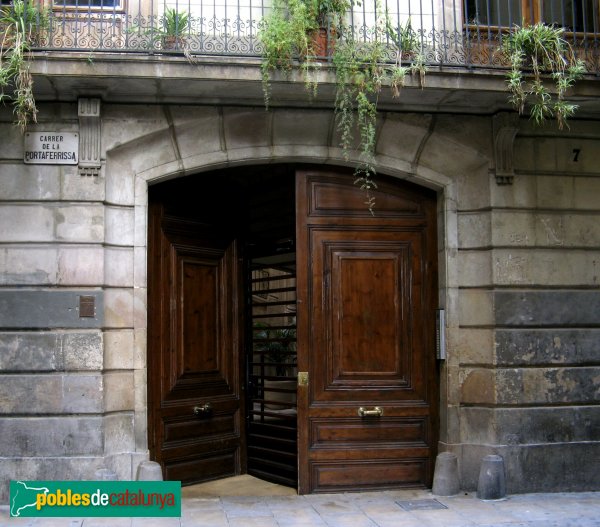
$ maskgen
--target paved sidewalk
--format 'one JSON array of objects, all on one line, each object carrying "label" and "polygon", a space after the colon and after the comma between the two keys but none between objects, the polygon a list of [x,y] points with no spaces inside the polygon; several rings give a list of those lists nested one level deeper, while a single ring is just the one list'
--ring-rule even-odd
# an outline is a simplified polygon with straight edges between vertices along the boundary
[{"label": "paved sidewalk", "polygon": [[45,519],[8,518],[8,506],[0,507],[0,526],[5,527],[29,526],[52,527],[223,527],[487,527],[600,527],[600,492],[513,495],[502,501],[485,502],[477,499],[474,493],[464,493],[450,498],[433,496],[429,491],[416,490],[298,496],[294,495],[272,496],[228,496],[222,497],[198,496],[184,490],[182,517],[167,519],[141,518],[89,518],[79,519],[67,518]]}]

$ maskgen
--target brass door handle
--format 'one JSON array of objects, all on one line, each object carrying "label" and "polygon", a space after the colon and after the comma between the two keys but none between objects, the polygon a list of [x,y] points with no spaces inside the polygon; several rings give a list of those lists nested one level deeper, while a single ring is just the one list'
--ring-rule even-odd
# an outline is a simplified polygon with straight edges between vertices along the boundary
[{"label": "brass door handle", "polygon": [[213,408],[212,407],[211,403],[206,403],[200,406],[194,406],[193,411],[196,416],[203,417],[210,416],[212,413]]},{"label": "brass door handle", "polygon": [[363,407],[359,407],[358,411],[358,415],[361,417],[379,417],[383,416],[383,408],[377,406],[370,410],[369,410]]}]

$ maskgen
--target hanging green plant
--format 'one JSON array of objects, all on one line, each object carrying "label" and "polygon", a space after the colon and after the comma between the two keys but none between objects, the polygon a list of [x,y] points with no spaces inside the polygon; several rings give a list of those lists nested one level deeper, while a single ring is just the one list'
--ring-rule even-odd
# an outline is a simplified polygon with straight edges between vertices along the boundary
[{"label": "hanging green plant", "polygon": [[29,122],[36,122],[37,114],[37,109],[33,92],[33,79],[30,72],[30,58],[29,54],[33,45],[39,37],[41,31],[48,26],[48,13],[42,6],[30,1],[26,3],[22,0],[15,0],[12,5],[3,7],[0,13],[1,40],[0,45],[0,101],[5,102],[11,100],[16,118],[15,124],[24,132]]},{"label": "hanging green plant", "polygon": [[[270,81],[272,73],[277,70],[288,73],[298,64],[302,72],[306,87],[310,94],[314,94],[317,87],[315,74],[320,65],[318,59],[328,52],[327,43],[341,26],[344,17],[351,5],[350,0],[275,0],[270,13],[262,21],[258,36],[262,46],[262,58],[261,69],[265,104],[268,108],[271,94]],[[324,36],[325,44],[319,41]]]},{"label": "hanging green plant", "polygon": [[[573,116],[578,106],[565,99],[566,93],[585,72],[584,62],[577,58],[572,47],[564,37],[564,28],[538,23],[533,25],[516,26],[504,43],[502,49],[508,58],[511,68],[507,75],[507,84],[510,94],[509,101],[520,114],[524,114],[527,104],[531,104],[530,115],[536,124],[541,124],[554,116],[560,129],[568,125],[567,120]],[[543,78],[550,77],[554,85],[555,93],[551,95]]]},{"label": "hanging green plant", "polygon": [[[426,69],[420,41],[411,26],[410,19],[397,31],[392,27],[388,14],[376,3],[376,24],[369,30],[368,39],[359,41],[350,35],[340,41],[336,47],[333,59],[337,83],[335,109],[341,136],[341,145],[344,156],[347,160],[354,143],[355,130],[358,132],[359,140],[360,161],[355,170],[356,184],[365,191],[366,197],[365,203],[372,214],[374,213],[375,200],[372,191],[378,187],[372,177],[376,174],[375,145],[379,95],[383,86],[390,86],[393,97],[398,97],[408,75],[418,73],[422,87]],[[406,59],[410,59],[410,65],[402,66]]]},{"label": "hanging green plant", "polygon": [[[349,11],[356,2],[349,0],[275,0],[271,13],[264,19],[259,34],[263,50],[261,66],[265,106],[269,107],[271,99],[271,73],[276,70],[288,72],[299,65],[308,91],[313,96],[317,88],[316,70],[322,65],[317,59],[322,57],[325,48],[327,59],[333,50],[331,64],[336,75],[336,92],[335,109],[344,158],[348,159],[354,144],[355,130],[359,138],[360,160],[355,170],[356,182],[365,192],[368,209],[373,213],[375,202],[372,192],[377,186],[372,177],[376,173],[375,152],[379,93],[384,85],[390,86],[393,97],[398,97],[408,74],[418,74],[422,87],[426,70],[423,52],[424,42],[412,28],[410,19],[395,29],[387,13],[377,0],[375,8],[375,25],[358,39],[351,28],[346,27],[345,21]],[[328,45],[319,44],[314,34],[325,32]]]}]

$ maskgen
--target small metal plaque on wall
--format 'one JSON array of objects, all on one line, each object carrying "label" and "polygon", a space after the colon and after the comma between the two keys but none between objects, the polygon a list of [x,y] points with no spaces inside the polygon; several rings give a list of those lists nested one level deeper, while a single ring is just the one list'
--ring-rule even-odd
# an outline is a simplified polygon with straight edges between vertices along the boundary
[{"label": "small metal plaque on wall", "polygon": [[79,134],[68,132],[29,132],[24,135],[24,164],[31,164],[77,165],[79,156]]},{"label": "small metal plaque on wall", "polygon": [[79,297],[79,314],[80,318],[95,318],[95,296],[83,296],[83,295]]}]

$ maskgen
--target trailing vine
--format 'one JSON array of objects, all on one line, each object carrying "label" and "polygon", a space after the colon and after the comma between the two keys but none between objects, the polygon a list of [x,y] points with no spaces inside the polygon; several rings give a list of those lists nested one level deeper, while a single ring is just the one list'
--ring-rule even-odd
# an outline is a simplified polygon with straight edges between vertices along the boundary
[{"label": "trailing vine", "polygon": [[[419,40],[409,21],[397,31],[392,27],[387,12],[383,12],[377,1],[376,6],[376,24],[370,29],[367,41],[358,41],[351,34],[340,40],[336,46],[333,60],[337,85],[335,109],[341,136],[341,145],[344,156],[347,160],[354,143],[354,131],[358,131],[359,143],[359,163],[355,170],[355,183],[365,191],[368,210],[374,214],[375,200],[372,191],[378,187],[373,177],[376,173],[376,143],[378,107],[379,95],[383,86],[390,85],[392,97],[398,97],[408,75],[417,73],[423,87],[426,68]],[[409,66],[402,66],[403,56],[412,59]],[[390,62],[390,56],[395,57],[394,63]]]},{"label": "trailing vine", "polygon": [[[366,204],[370,212],[374,210],[375,200],[372,192],[376,187],[373,177],[376,172],[376,137],[379,93],[384,85],[390,86],[393,97],[398,97],[408,74],[417,73],[422,86],[426,69],[422,51],[424,45],[412,28],[410,20],[396,29],[392,25],[388,15],[377,0],[375,10],[375,25],[358,39],[351,28],[346,27],[345,20],[348,12],[355,2],[351,0],[275,0],[272,11],[263,21],[259,34],[263,50],[261,69],[265,106],[269,107],[271,100],[271,73],[278,70],[288,73],[298,64],[302,72],[307,90],[313,96],[317,90],[316,71],[322,64],[318,60],[320,53],[314,37],[316,32],[326,30],[329,39],[335,40],[332,64],[336,77],[336,89],[335,110],[338,128],[341,134],[341,147],[346,160],[354,146],[356,131],[358,136],[359,161],[355,171],[355,183],[366,192]],[[408,60],[410,65],[402,65]]]},{"label": "trailing vine", "polygon": [[[567,120],[573,116],[578,107],[565,99],[566,93],[585,72],[585,66],[582,60],[576,58],[573,48],[564,37],[565,28],[538,23],[534,25],[517,26],[504,43],[503,50],[509,59],[511,68],[507,75],[507,87],[510,92],[509,101],[520,114],[524,114],[527,103],[531,103],[530,115],[537,125],[542,124],[548,118],[555,118],[560,129],[568,125]],[[556,94],[552,95],[546,86],[543,75],[547,71],[553,81]],[[529,68],[533,78],[526,79]]]},{"label": "trailing vine", "polygon": [[47,15],[44,9],[30,1],[26,3],[22,0],[15,0],[12,5],[2,8],[0,16],[1,39],[0,44],[0,101],[5,102],[11,100],[16,118],[15,124],[24,132],[29,122],[36,122],[38,112],[33,92],[33,79],[30,72],[30,53],[32,44],[41,30],[47,26],[48,20]]}]

